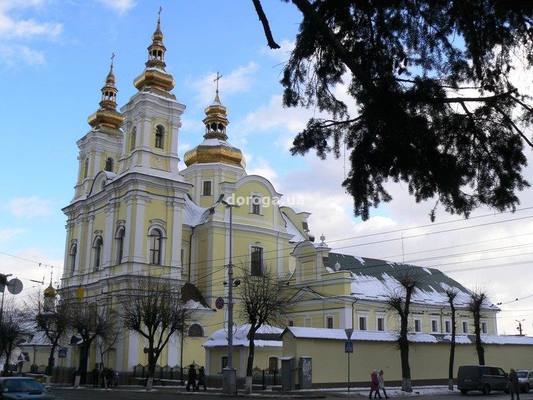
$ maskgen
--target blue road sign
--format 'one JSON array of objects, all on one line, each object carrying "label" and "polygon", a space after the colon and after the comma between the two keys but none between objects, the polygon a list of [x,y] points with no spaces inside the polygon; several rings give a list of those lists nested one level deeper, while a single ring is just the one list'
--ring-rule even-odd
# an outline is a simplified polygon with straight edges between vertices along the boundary
[{"label": "blue road sign", "polygon": [[353,353],[353,342],[351,341],[345,341],[345,353]]}]

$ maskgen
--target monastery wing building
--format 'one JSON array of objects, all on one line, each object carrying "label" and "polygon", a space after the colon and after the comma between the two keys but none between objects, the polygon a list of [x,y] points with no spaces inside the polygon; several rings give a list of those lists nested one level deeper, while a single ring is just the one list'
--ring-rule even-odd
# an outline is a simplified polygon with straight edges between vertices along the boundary
[{"label": "monastery wing building", "polygon": [[[182,341],[178,336],[170,341],[159,361],[160,365],[174,366],[205,363],[209,337],[219,337],[225,328],[226,309],[216,310],[215,300],[226,295],[226,270],[229,252],[229,211],[219,201],[222,196],[241,205],[233,211],[233,258],[237,274],[261,275],[267,268],[285,283],[293,301],[286,326],[338,329],[353,327],[358,331],[395,332],[398,328],[398,316],[387,306],[387,296],[400,289],[398,279],[408,271],[414,271],[423,283],[413,300],[412,332],[446,333],[450,330],[449,310],[444,294],[445,288],[454,287],[459,291],[459,331],[469,335],[473,331],[472,317],[466,309],[469,291],[436,269],[427,269],[331,252],[323,236],[316,244],[307,224],[309,213],[296,211],[277,202],[282,196],[266,178],[255,175],[247,175],[242,151],[230,143],[228,112],[216,91],[213,102],[205,108],[205,133],[201,142],[184,155],[185,169],[179,170],[178,159],[181,119],[186,107],[173,95],[174,79],[166,70],[164,37],[158,21],[148,52],[145,68],[134,81],[137,91],[118,112],[117,107],[117,84],[112,65],[103,87],[100,108],[87,119],[91,128],[77,143],[79,150],[79,172],[73,200],[63,210],[67,217],[64,272],[61,287],[61,294],[75,294],[89,303],[111,302],[141,276],[158,276],[181,286],[184,297],[195,310],[193,322]],[[130,371],[138,364],[146,364],[143,339],[125,329],[105,364],[119,371]],[[496,308],[488,303],[484,311],[483,334],[496,334]],[[76,366],[78,354],[76,346],[71,346],[63,363]],[[99,361],[95,351],[91,351],[89,370]],[[223,360],[209,359],[212,365],[222,365]]]}]

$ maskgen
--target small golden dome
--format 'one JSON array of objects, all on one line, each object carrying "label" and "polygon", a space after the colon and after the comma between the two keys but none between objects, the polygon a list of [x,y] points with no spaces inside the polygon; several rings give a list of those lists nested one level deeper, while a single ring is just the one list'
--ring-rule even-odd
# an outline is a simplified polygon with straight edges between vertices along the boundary
[{"label": "small golden dome", "polygon": [[206,116],[203,121],[206,127],[206,132],[204,135],[204,142],[184,154],[184,161],[187,166],[197,163],[222,163],[239,166],[244,168],[245,161],[241,150],[233,146],[227,142],[228,137],[226,133],[226,129],[229,122],[227,118],[227,108],[221,103],[217,89],[216,95],[213,103],[205,109]]},{"label": "small golden dome", "polygon": [[50,284],[44,291],[44,297],[47,298],[54,298],[57,296],[57,292],[55,288],[54,289],[51,283]]},{"label": "small golden dome", "polygon": [[165,56],[166,48],[163,43],[163,34],[160,25],[160,14],[157,23],[156,29],[152,36],[152,42],[148,48],[148,59],[145,64],[146,68],[134,81],[134,85],[138,90],[142,90],[146,88],[154,89],[164,95],[174,97],[168,93],[174,88],[175,82],[172,76],[165,71],[166,64],[165,61]]},{"label": "small golden dome", "polygon": [[121,125],[124,119],[121,113],[116,111],[116,98],[118,91],[115,85],[115,77],[113,71],[113,65],[114,53],[111,58],[112,59],[109,72],[106,78],[106,84],[101,88],[102,97],[100,103],[99,102],[100,108],[88,118],[88,123],[93,127],[98,127],[103,126],[114,129],[118,129]]}]

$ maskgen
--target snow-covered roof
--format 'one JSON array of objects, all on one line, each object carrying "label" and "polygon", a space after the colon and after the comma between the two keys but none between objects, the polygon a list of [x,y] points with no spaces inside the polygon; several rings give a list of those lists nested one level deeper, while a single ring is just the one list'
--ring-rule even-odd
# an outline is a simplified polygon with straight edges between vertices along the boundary
[{"label": "snow-covered roof", "polygon": [[[282,347],[281,335],[284,329],[266,325],[260,327],[256,334],[256,338],[254,341],[255,347]],[[219,329],[212,334],[203,345],[206,348],[227,346],[227,329]],[[250,328],[250,324],[246,324],[236,327],[233,336],[233,345],[236,346],[248,347],[249,341],[247,336]]]},{"label": "snow-covered roof", "polygon": [[210,209],[199,206],[191,199],[187,196],[185,196],[184,220],[184,224],[188,225],[192,227],[203,224],[205,222],[206,222],[210,214]]},{"label": "snow-covered roof", "polygon": [[[376,301],[387,301],[391,295],[401,295],[404,289],[399,281],[405,276],[413,276],[417,282],[417,287],[411,301],[416,304],[431,305],[442,307],[447,307],[449,303],[446,291],[452,289],[457,292],[454,305],[459,308],[467,308],[470,301],[471,292],[466,288],[437,269],[362,257],[335,253],[330,252],[324,260],[324,265],[332,270],[336,271],[335,264],[339,264],[341,270],[350,271],[352,278],[351,291],[353,296],[361,300]],[[483,305],[484,309],[500,310],[487,299]]]},{"label": "snow-covered roof", "polygon": [[32,333],[30,338],[28,341],[21,343],[20,347],[29,346],[49,346],[51,345],[49,340],[45,333],[41,331],[34,331],[36,332]]},{"label": "snow-covered roof", "polygon": [[[296,338],[319,339],[347,340],[346,334],[344,329],[313,328],[307,327],[287,327],[284,333],[289,332]],[[375,341],[392,342],[397,341],[399,335],[395,332],[361,331],[354,331],[352,334],[351,339],[355,341]],[[413,333],[408,335],[411,342],[426,343],[437,343],[438,339],[433,335],[422,333]]]},{"label": "snow-covered roof", "polygon": [[188,300],[184,305],[184,306],[186,309],[195,310],[211,310],[210,308],[206,307],[199,302],[194,300]]},{"label": "snow-covered roof", "polygon": [[293,235],[289,242],[298,243],[307,240],[301,233],[289,218],[282,211],[282,216],[286,224],[286,229],[288,234]]},{"label": "snow-covered roof", "polygon": [[[310,339],[321,339],[338,340],[347,341],[346,332],[342,329],[312,328],[308,327],[287,327],[283,332],[282,336],[290,332],[295,338]],[[394,342],[398,340],[398,333],[394,332],[368,331],[354,331],[350,340],[360,341]],[[488,344],[525,345],[533,345],[533,337],[524,336],[490,335],[482,335],[481,339],[483,343]],[[448,343],[451,339],[451,335],[420,333],[409,333],[408,336],[409,341],[415,343]],[[474,337],[471,335],[456,335],[456,344],[470,344],[474,343]]]}]

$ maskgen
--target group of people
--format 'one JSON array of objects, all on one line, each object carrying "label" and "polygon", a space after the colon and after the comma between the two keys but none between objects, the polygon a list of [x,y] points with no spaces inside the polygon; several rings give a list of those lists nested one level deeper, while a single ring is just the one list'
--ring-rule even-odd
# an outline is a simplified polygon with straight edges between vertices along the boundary
[{"label": "group of people", "polygon": [[190,364],[188,371],[188,376],[186,388],[187,391],[190,391],[192,385],[193,392],[199,390],[202,385],[205,392],[207,390],[206,385],[206,379],[205,370],[202,365],[197,372],[194,364]]},{"label": "group of people", "polygon": [[385,389],[384,376],[383,370],[379,370],[374,370],[371,374],[371,381],[369,397],[367,398],[371,399],[374,393],[374,398],[379,397],[377,398],[381,399],[381,390],[383,392],[385,399],[389,399]]}]

